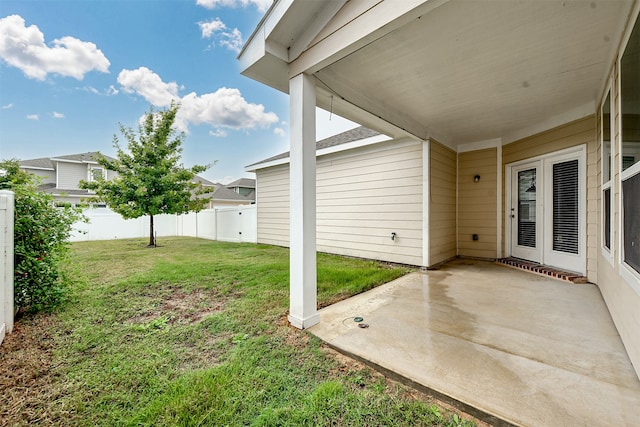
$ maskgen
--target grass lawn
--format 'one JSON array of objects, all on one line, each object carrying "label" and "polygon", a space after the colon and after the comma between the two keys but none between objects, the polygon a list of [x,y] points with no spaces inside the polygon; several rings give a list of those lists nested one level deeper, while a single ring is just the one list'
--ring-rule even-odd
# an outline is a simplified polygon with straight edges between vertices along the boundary
[{"label": "grass lawn", "polygon": [[[67,268],[75,279],[70,302],[55,313],[21,317],[0,349],[0,387],[3,401],[0,405],[0,425],[173,426],[214,426],[237,425],[276,426],[358,425],[367,426],[427,425],[444,426],[473,425],[458,415],[440,408],[427,396],[390,381],[366,367],[327,349],[321,342],[305,332],[292,329],[286,321],[288,302],[288,250],[277,247],[226,243],[187,238],[165,238],[156,249],[145,249],[143,239],[74,243]],[[318,259],[318,297],[321,307],[406,274],[410,270],[372,262],[319,254]]]}]

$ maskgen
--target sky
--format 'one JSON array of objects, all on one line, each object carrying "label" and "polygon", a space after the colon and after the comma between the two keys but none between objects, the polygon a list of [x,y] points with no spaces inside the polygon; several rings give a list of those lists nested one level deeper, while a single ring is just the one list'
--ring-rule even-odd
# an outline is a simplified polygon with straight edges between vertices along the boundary
[{"label": "sky", "polygon": [[[94,151],[115,157],[114,136],[118,137],[121,146],[126,149],[126,141],[120,132],[120,125],[136,129],[141,117],[151,109],[164,110],[174,101],[181,103],[175,126],[178,132],[184,132],[182,159],[185,166],[214,164],[211,168],[200,175],[214,182],[227,183],[242,177],[254,178],[254,174],[243,171],[245,166],[289,150],[289,101],[287,95],[241,75],[237,55],[270,5],[272,0],[0,0],[0,159],[26,159],[50,157]],[[320,140],[358,125],[318,109],[317,136]]]}]

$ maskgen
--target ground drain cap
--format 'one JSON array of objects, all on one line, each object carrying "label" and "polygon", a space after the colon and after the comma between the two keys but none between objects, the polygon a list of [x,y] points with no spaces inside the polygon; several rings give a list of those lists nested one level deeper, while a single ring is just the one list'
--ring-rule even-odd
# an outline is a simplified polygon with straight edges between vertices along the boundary
[{"label": "ground drain cap", "polygon": [[369,324],[364,323],[360,323],[358,326],[358,327],[363,328],[368,328],[369,326]]}]

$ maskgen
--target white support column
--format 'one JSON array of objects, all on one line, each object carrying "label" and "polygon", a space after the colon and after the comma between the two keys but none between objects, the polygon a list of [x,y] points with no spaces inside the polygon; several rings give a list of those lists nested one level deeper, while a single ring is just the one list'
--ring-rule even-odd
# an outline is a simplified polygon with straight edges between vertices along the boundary
[{"label": "white support column", "polygon": [[422,267],[429,267],[430,257],[429,251],[430,247],[430,235],[429,231],[430,217],[430,153],[430,138],[422,142],[422,171],[423,175],[422,186],[423,184],[422,193],[423,200],[422,207],[423,214],[422,217],[422,238],[423,242],[422,257]]},{"label": "white support column", "polygon": [[317,302],[316,251],[316,157],[315,118],[316,98],[315,85],[312,77],[301,73],[289,81],[290,89],[290,313],[288,318],[292,325],[303,330],[318,323]]},{"label": "white support column", "polygon": [[4,340],[5,333],[11,333],[14,323],[14,193],[6,190],[0,190],[0,294],[0,343]]}]

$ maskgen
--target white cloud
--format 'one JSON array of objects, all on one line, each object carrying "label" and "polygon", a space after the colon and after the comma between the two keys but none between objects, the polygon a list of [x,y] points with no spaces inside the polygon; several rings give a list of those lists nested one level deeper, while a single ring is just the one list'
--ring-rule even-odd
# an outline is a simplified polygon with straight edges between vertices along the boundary
[{"label": "white cloud", "polygon": [[91,86],[86,86],[79,89],[98,95],[103,95],[110,96],[117,95],[120,91],[114,87],[116,86],[110,85],[108,88],[103,90],[102,92],[95,88]]},{"label": "white cloud", "polygon": [[243,97],[240,91],[235,88],[227,88],[223,87],[212,93],[208,93],[199,96],[192,92],[180,100],[181,106],[176,118],[176,128],[187,132],[189,123],[198,124],[207,124],[217,127],[225,127],[235,129],[253,129],[259,127],[267,127],[280,121],[274,112],[265,112],[264,105],[248,103]]},{"label": "white cloud", "polygon": [[20,69],[28,77],[43,81],[49,73],[72,77],[82,81],[85,74],[93,70],[108,73],[110,62],[94,43],[82,41],[73,37],[68,36],[52,40],[52,48],[44,43],[44,35],[35,24],[26,28],[24,19],[18,15],[11,15],[0,19],[0,57],[9,65]]},{"label": "white cloud", "polygon": [[167,83],[163,82],[159,75],[144,66],[134,70],[123,69],[116,79],[126,93],[136,93],[144,97],[147,101],[156,106],[166,107],[170,105],[171,101],[179,99],[178,92],[178,85],[174,82]]},{"label": "white cloud", "polygon": [[0,108],[5,109],[11,109],[13,107],[13,103],[9,103],[11,104],[4,105]]},{"label": "white cloud", "polygon": [[65,117],[63,113],[55,112],[53,112],[52,115],[53,118],[60,119]]},{"label": "white cloud", "polygon": [[215,33],[219,31],[226,30],[227,28],[225,24],[218,18],[217,18],[212,21],[208,22],[199,22],[198,24],[201,30],[202,38],[210,38]]},{"label": "white cloud", "polygon": [[229,29],[218,17],[213,20],[208,22],[199,22],[198,24],[201,30],[202,38],[213,38],[217,44],[237,53],[241,50],[243,43],[242,34],[237,28]]},{"label": "white cloud", "polygon": [[217,7],[247,7],[253,4],[259,11],[264,12],[270,7],[274,0],[197,0],[196,4],[204,7],[209,9],[213,9]]},{"label": "white cloud", "polygon": [[216,129],[214,132],[213,130],[209,131],[209,133],[210,135],[216,137],[225,137],[227,136],[227,132],[221,129]]},{"label": "white cloud", "polygon": [[246,101],[239,90],[235,88],[220,88],[216,92],[199,95],[193,92],[182,97],[178,96],[178,84],[174,82],[168,83],[163,82],[159,75],[145,67],[134,70],[122,70],[117,79],[125,92],[139,94],[156,107],[167,107],[173,99],[181,105],[176,117],[175,126],[179,131],[188,132],[189,125],[207,124],[215,127],[214,136],[223,136],[220,128],[241,129],[252,129],[260,127],[264,128],[280,121],[274,112],[266,112],[263,104],[253,104]]},{"label": "white cloud", "polygon": [[274,134],[279,135],[277,136],[282,136],[282,137],[286,136],[286,133],[284,129],[277,127],[274,130]]},{"label": "white cloud", "polygon": [[39,120],[39,116],[36,114],[29,114],[31,115],[27,115],[26,118],[30,120]]}]

